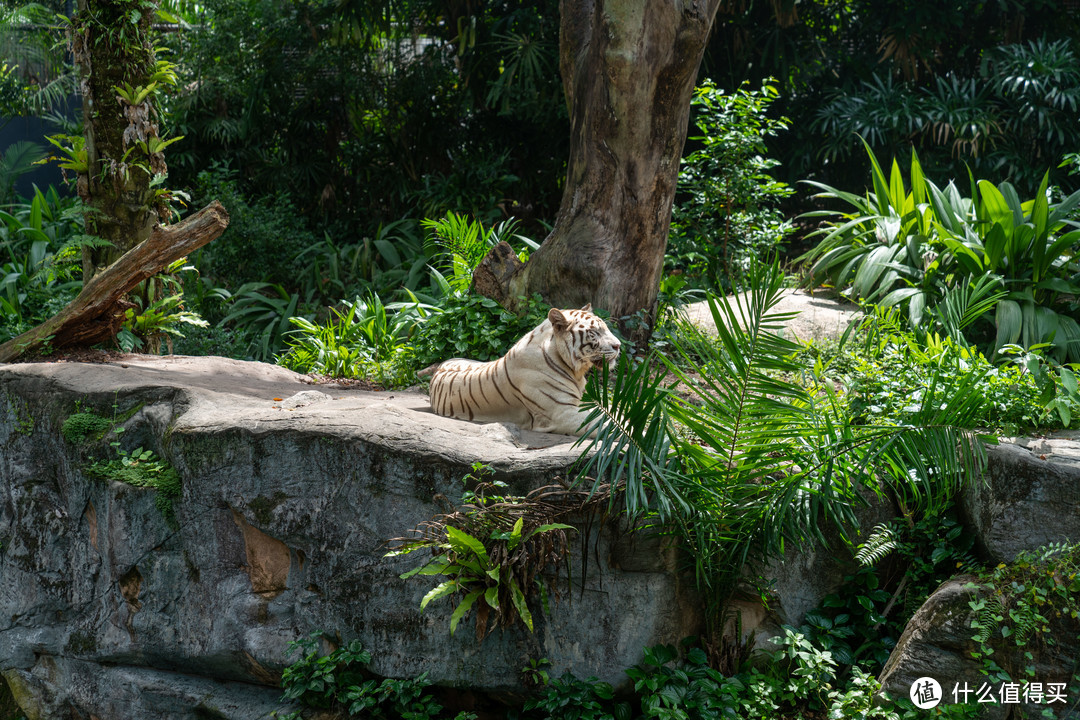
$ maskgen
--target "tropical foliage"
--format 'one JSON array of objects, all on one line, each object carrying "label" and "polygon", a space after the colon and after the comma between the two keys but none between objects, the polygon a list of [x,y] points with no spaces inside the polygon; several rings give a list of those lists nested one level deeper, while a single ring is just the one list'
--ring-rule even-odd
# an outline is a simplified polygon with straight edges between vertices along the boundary
[{"label": "tropical foliage", "polygon": [[609,388],[603,382],[590,386],[583,404],[591,408],[596,437],[584,443],[579,483],[591,476],[625,484],[625,510],[632,516],[646,515],[675,530],[694,558],[697,582],[712,602],[712,632],[719,631],[719,610],[747,561],[781,556],[787,544],[821,541],[826,527],[844,537],[857,523],[853,512],[863,493],[893,492],[908,508],[940,509],[983,460],[981,440],[968,430],[981,407],[977,372],[966,376],[948,399],[925,395],[904,424],[854,423],[833,391],[795,358],[799,346],[777,334],[786,315],[774,311],[784,280],[777,266],[762,266],[749,276],[751,291],[745,298],[709,299],[719,339],[671,340],[675,353],[689,360],[684,366],[663,357],[651,360],[679,380],[678,390],[665,386],[647,362],[633,369],[625,359]]},{"label": "tropical foliage", "polygon": [[998,429],[1011,436],[1037,428],[1069,427],[1080,414],[1080,396],[1076,391],[1076,374],[1068,367],[1056,364],[1037,353],[1014,350],[1007,361],[992,364],[978,349],[946,336],[913,333],[898,310],[878,308],[864,319],[850,340],[834,347],[818,343],[807,349],[814,357],[818,372],[843,386],[843,398],[854,422],[908,422],[929,395],[931,404],[951,396],[972,377],[984,401],[979,412],[970,418],[975,427]]},{"label": "tropical foliage", "polygon": [[823,139],[820,155],[831,162],[857,156],[857,146],[851,139],[861,135],[874,148],[894,148],[913,142],[940,167],[944,156],[960,157],[979,175],[1007,177],[1024,189],[1036,187],[1043,169],[1055,166],[1059,157],[1080,139],[1080,61],[1068,39],[1050,41],[1043,37],[1024,43],[1004,45],[987,52],[973,76],[950,73],[937,76],[929,86],[896,79],[892,74],[876,72],[870,79],[861,81],[853,93],[849,87],[831,92],[828,101],[819,108],[813,126]]},{"label": "tropical foliage", "polygon": [[16,204],[0,211],[0,308],[0,342],[15,337],[61,309],[82,288],[78,249],[83,241],[79,225],[80,208],[76,202],[62,197],[51,187],[47,193],[37,190],[30,201]]},{"label": "tropical foliage", "polygon": [[[777,110],[785,116],[803,119],[769,148],[783,164],[778,177],[789,182],[808,177],[842,188],[858,187],[865,177],[856,132],[864,136],[881,156],[904,154],[915,145],[931,175],[963,178],[967,167],[995,183],[1010,178],[1023,194],[1032,193],[1044,171],[1055,165],[1061,152],[1075,150],[1080,129],[1069,97],[1075,98],[1075,59],[1078,18],[1063,0],[944,4],[902,0],[885,4],[871,0],[824,0],[820,2],[750,2],[731,10],[721,7],[702,73],[731,88],[746,80],[756,85],[769,77],[779,78]],[[1075,180],[1058,171],[1050,180],[1076,190]]]},{"label": "tropical foliage", "polygon": [[330,308],[331,316],[322,326],[304,317],[291,317],[290,321],[297,327],[286,336],[287,351],[277,360],[279,364],[299,372],[346,378],[368,378],[386,387],[412,384],[415,365],[412,361],[414,354],[409,342],[411,336],[424,319],[422,305],[416,301],[387,306],[374,294],[343,305],[342,309]]},{"label": "tropical foliage", "polygon": [[695,126],[700,134],[689,136],[690,146],[696,148],[684,157],[680,171],[678,196],[673,215],[667,262],[669,269],[678,269],[713,287],[725,287],[744,273],[751,263],[770,254],[794,228],[778,210],[778,203],[795,192],[788,186],[773,179],[769,174],[779,163],[767,156],[766,142],[789,127],[788,119],[770,117],[768,113],[779,92],[771,81],[763,84],[760,90],[749,90],[745,83],[734,92],[724,93],[706,79],[695,91],[691,104]]},{"label": "tropical foliage", "polygon": [[[784,628],[784,634],[771,639],[775,649],[761,650],[761,665],[726,676],[709,666],[707,654],[699,647],[678,648],[662,645],[643,649],[643,662],[624,671],[634,688],[617,696],[612,686],[594,677],[580,679],[569,674],[553,680],[541,668],[546,660],[534,661],[523,672],[539,681],[535,696],[501,708],[507,716],[524,720],[630,720],[706,718],[769,719],[779,717],[809,717],[864,718],[868,720],[915,720],[917,713],[910,704],[891,708],[876,697],[881,687],[871,675],[856,667],[843,676],[833,655],[793,628]],[[476,714],[464,710],[454,714],[442,706],[425,674],[408,680],[369,679],[365,671],[373,656],[356,640],[338,644],[316,633],[306,639],[290,644],[290,655],[300,649],[300,657],[282,673],[283,702],[295,711],[281,715],[288,720],[297,720],[305,708],[329,709],[344,717],[414,720],[475,720]],[[339,646],[328,651],[319,646]]]},{"label": "tropical foliage", "polygon": [[545,610],[548,604],[549,589],[559,596],[551,578],[541,573],[550,565],[568,561],[568,531],[575,531],[575,527],[555,521],[560,517],[588,510],[590,502],[584,493],[569,492],[560,486],[542,487],[524,496],[503,495],[505,483],[484,479],[484,466],[477,466],[465,482],[474,485],[466,490],[463,506],[453,513],[440,516],[417,526],[412,537],[395,539],[395,547],[386,557],[400,557],[420,550],[431,551],[430,559],[402,574],[402,579],[417,576],[443,576],[447,578],[425,594],[420,605],[422,611],[434,600],[454,594],[460,598],[450,618],[450,634],[455,633],[460,621],[475,608],[477,641],[481,641],[497,627],[522,623],[530,632],[534,631],[533,614],[529,607],[529,598],[538,595]]},{"label": "tropical foliage", "polygon": [[1080,311],[1080,223],[1072,219],[1080,205],[1080,190],[1059,202],[1051,200],[1045,175],[1034,197],[1024,202],[1012,184],[973,180],[967,197],[951,182],[942,190],[924,175],[917,155],[913,151],[907,183],[895,159],[887,177],[868,147],[874,189],[861,196],[814,182],[819,198],[842,201],[850,208],[844,211],[816,211],[808,216],[831,218],[817,233],[821,242],[804,257],[811,262],[808,283],[827,282],[856,300],[906,308],[911,327],[921,333],[939,332],[978,343],[995,359],[1007,345],[1018,344],[1027,350],[1048,343],[1057,361],[1080,361],[1080,326],[1075,319]]}]

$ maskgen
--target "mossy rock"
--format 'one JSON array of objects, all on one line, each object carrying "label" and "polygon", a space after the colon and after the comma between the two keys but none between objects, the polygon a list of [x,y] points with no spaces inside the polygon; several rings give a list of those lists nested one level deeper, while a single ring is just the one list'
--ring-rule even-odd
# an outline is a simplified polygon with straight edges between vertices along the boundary
[{"label": "mossy rock", "polygon": [[23,717],[23,714],[7,682],[0,676],[0,719],[5,720]]}]

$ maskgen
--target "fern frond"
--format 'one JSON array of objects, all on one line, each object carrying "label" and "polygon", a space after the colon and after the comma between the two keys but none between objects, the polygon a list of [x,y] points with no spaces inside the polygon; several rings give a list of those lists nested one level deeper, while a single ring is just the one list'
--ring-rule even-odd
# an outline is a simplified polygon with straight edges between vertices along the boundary
[{"label": "fern frond", "polygon": [[883,523],[878,523],[871,532],[866,542],[860,545],[855,555],[856,561],[863,566],[874,566],[899,547],[898,539],[892,527]]}]

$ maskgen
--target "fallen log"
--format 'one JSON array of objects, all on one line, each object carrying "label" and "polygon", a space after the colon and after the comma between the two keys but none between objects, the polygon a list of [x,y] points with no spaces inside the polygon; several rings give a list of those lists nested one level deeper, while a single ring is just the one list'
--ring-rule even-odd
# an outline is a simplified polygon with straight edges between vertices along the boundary
[{"label": "fallen log", "polygon": [[13,361],[27,353],[37,351],[47,344],[53,348],[95,344],[115,336],[124,318],[125,296],[141,282],[161,272],[164,267],[216,239],[228,227],[229,215],[219,202],[215,201],[194,215],[175,225],[155,226],[146,240],[133,248],[86,283],[81,293],[57,314],[40,325],[0,346],[0,363]]}]

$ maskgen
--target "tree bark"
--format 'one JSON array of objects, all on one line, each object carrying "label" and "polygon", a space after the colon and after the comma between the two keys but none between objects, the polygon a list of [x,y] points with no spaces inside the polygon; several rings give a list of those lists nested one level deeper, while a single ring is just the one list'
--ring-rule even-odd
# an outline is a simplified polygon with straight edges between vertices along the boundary
[{"label": "tree bark", "polygon": [[78,174],[77,189],[87,208],[84,221],[86,234],[108,241],[109,245],[83,248],[83,280],[87,283],[94,274],[149,237],[162,212],[151,183],[155,176],[167,173],[162,152],[151,151],[159,133],[154,90],[133,105],[116,90],[124,89],[133,101],[139,90],[151,86],[156,64],[151,36],[151,23],[157,8],[157,2],[136,0],[78,0],[78,13],[72,18],[71,43],[73,57],[80,71],[80,92],[82,96],[87,170]]},{"label": "tree bark", "polygon": [[88,345],[107,340],[117,333],[124,318],[124,296],[141,282],[159,273],[163,268],[217,238],[227,228],[229,217],[223,206],[215,202],[179,224],[167,226],[158,225],[153,228],[148,239],[128,252],[85,284],[81,293],[59,313],[42,324],[0,346],[0,362],[11,362],[23,354],[36,351],[47,344],[54,348],[78,345]]},{"label": "tree bark", "polygon": [[563,197],[554,229],[528,263],[503,283],[504,297],[511,302],[538,292],[550,303],[563,307],[577,307],[589,302],[618,318],[645,310],[646,335],[652,326],[682,151],[686,139],[690,104],[699,65],[720,0],[561,0],[560,67],[571,120],[571,148]]}]

